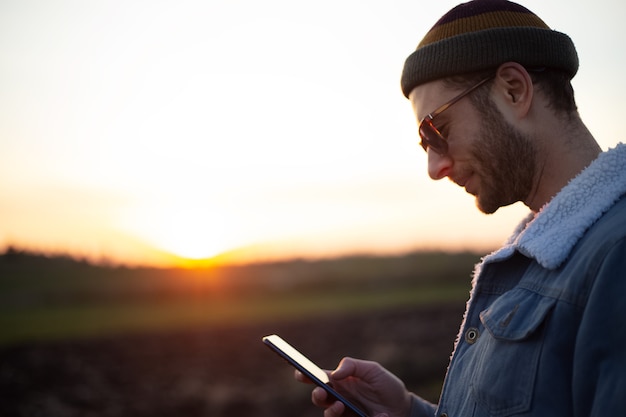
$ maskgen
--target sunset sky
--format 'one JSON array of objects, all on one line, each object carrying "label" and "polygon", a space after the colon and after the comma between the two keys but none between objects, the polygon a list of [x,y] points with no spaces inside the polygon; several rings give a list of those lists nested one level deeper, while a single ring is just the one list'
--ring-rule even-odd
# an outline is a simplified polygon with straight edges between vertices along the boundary
[{"label": "sunset sky", "polygon": [[[401,94],[398,82],[404,60],[435,21],[458,1],[328,0],[315,1],[193,0],[150,1],[56,0],[0,0],[0,251],[10,245],[31,250],[58,252],[127,264],[172,265],[186,258],[208,258],[228,251],[242,260],[329,256],[356,253],[394,253],[423,248],[488,250],[499,246],[528,209],[519,203],[487,217],[476,210],[473,197],[447,180],[431,181],[426,174],[426,155],[418,145],[417,130],[409,102]],[[573,82],[581,115],[604,150],[625,139],[626,90],[625,5],[624,1],[532,0],[521,2],[554,28],[573,37],[582,65]]]}]

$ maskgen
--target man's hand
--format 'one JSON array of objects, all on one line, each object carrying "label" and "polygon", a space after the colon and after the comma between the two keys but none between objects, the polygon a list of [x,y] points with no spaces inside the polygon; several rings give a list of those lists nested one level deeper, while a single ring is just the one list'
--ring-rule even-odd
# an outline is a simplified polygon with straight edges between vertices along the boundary
[{"label": "man's hand", "polygon": [[[343,358],[336,370],[329,372],[330,384],[341,394],[354,401],[369,415],[373,417],[408,417],[410,410],[411,400],[403,382],[376,362],[366,361],[350,358]],[[340,402],[328,397],[326,391],[320,387],[316,387],[312,392],[312,401],[315,405],[324,409],[324,417],[341,417],[345,410],[345,406]],[[302,382],[311,382],[304,376],[296,370],[296,379]]]}]

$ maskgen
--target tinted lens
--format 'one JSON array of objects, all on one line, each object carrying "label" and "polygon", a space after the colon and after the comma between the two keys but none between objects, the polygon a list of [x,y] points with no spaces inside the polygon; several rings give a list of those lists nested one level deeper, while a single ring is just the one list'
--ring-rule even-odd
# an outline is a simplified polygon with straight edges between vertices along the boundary
[{"label": "tinted lens", "polygon": [[421,145],[426,152],[429,147],[439,154],[443,154],[447,153],[447,144],[441,135],[432,123],[430,119],[427,118],[422,121],[419,128],[419,132],[421,139]]}]

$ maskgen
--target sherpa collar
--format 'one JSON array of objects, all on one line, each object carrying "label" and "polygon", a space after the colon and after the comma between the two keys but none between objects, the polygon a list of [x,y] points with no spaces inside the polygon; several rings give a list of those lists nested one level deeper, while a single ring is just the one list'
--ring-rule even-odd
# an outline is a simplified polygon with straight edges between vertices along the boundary
[{"label": "sherpa collar", "polygon": [[556,269],[564,262],[572,249],[588,228],[616,203],[619,198],[626,193],[626,144],[618,144],[615,148],[603,153],[585,169],[573,179],[547,204],[535,215],[531,214],[517,227],[513,234],[502,248],[484,258],[484,263],[501,260],[509,257],[517,250],[525,255],[535,259],[539,264],[548,269]]}]

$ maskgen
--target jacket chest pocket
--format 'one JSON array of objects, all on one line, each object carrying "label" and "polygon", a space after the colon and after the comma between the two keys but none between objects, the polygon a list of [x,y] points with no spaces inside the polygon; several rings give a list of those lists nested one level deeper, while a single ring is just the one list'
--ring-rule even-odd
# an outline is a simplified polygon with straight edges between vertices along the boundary
[{"label": "jacket chest pocket", "polygon": [[524,412],[530,409],[543,342],[545,324],[556,300],[522,289],[514,289],[500,296],[488,309],[481,312],[480,318],[485,330],[473,347],[473,368],[470,389],[479,407],[491,415],[500,417]]}]

